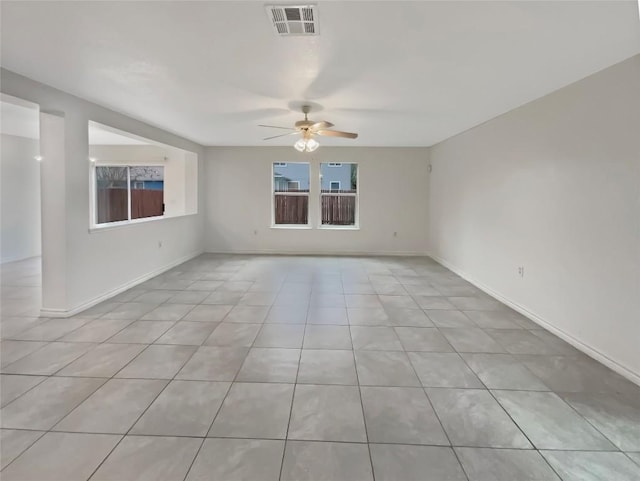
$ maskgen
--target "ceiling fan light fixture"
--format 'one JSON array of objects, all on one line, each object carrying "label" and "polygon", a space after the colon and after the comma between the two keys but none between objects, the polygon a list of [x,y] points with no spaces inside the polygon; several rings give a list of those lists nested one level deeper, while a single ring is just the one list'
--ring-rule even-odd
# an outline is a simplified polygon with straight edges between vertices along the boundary
[{"label": "ceiling fan light fixture", "polygon": [[294,148],[300,152],[304,152],[306,148],[306,140],[301,138],[294,143]]},{"label": "ceiling fan light fixture", "polygon": [[306,149],[308,152],[312,152],[316,150],[320,145],[317,141],[312,138],[311,138],[307,140],[306,145]]},{"label": "ceiling fan light fixture", "polygon": [[294,148],[300,152],[312,152],[316,150],[320,145],[317,141],[312,138],[301,138],[294,143]]}]

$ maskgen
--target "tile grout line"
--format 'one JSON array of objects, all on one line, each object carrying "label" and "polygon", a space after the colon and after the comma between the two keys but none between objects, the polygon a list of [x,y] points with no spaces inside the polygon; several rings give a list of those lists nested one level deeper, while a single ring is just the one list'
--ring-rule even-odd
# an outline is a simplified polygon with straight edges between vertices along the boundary
[{"label": "tile grout line", "polygon": [[412,369],[421,386],[420,388],[424,394],[445,436],[449,444],[449,448],[453,452],[454,456],[458,463],[467,481],[471,480],[460,459],[458,454],[454,448],[454,446],[451,441],[449,434],[446,430],[439,415],[438,414],[426,390],[426,387],[424,386],[410,357],[407,354],[407,358]]},{"label": "tile grout line", "polygon": [[[251,344],[247,349],[247,353],[235,374],[233,379],[230,385],[229,389],[214,418],[207,433],[205,440],[209,437],[209,434],[213,428],[214,423],[223,407],[224,403],[229,393],[237,381],[238,375],[239,375],[246,360],[254,346],[256,340],[259,336],[266,323],[266,319],[269,315],[273,307],[273,304],[269,306],[261,323],[262,326],[256,334]],[[285,439],[283,443],[283,458],[286,447],[286,433],[285,435]],[[293,399],[294,393],[292,393],[292,398],[291,402],[293,405]],[[283,287],[279,287],[281,288],[277,292],[279,293]],[[282,461],[281,465],[280,469],[282,469]],[[294,392],[295,390],[295,384],[294,386]],[[224,322],[224,319],[221,321]]]},{"label": "tile grout line", "polygon": [[[158,340],[163,336],[170,330],[174,328],[176,324],[182,320],[189,313],[185,313],[183,317],[175,321],[173,321],[173,325],[166,330],[154,341],[145,345],[147,346],[130,361],[118,371],[110,378],[109,378],[102,384],[92,393],[88,397],[83,400],[65,416],[60,420],[56,424],[56,425],[64,419],[80,405],[85,402],[87,398],[92,396],[93,394],[104,386],[104,384],[115,377],[115,375],[121,371],[132,362],[152,345],[168,345],[163,343],[157,343]],[[195,345],[188,344],[191,346],[196,346],[195,349],[186,361],[182,365],[177,371],[173,378],[169,379],[162,390],[154,400],[150,403],[142,414],[136,420],[131,427],[123,437],[116,445],[114,448],[118,446],[124,437],[128,436],[135,425],[148,409],[153,405],[157,398],[166,388],[170,383],[174,381],[176,376],[184,366],[193,356],[197,351],[198,347],[202,347],[206,341],[206,339],[199,345]],[[72,360],[67,364],[52,374],[47,375],[43,376],[46,378],[41,381],[42,382],[51,377],[63,377],[57,375],[61,370],[65,369],[68,365],[72,364],[93,350],[95,348],[90,348],[89,351],[82,354],[78,357]],[[578,414],[580,418],[584,419],[594,430],[600,434],[609,441],[611,441],[602,433],[585,417],[575,410],[575,408],[566,401],[564,399],[560,398],[564,403],[569,405],[574,411]],[[293,384],[294,386],[298,385],[298,376],[300,369],[301,358],[303,347],[300,347],[300,354],[298,360],[298,365],[296,374],[296,378]],[[193,459],[190,467],[185,476],[188,476],[189,471],[194,462],[203,446],[204,442],[208,437],[206,434],[200,446]],[[485,384],[480,379],[480,381],[484,387],[483,391],[484,390],[489,391],[495,401],[500,405],[502,409],[506,412],[504,408],[496,398],[491,390],[487,388]],[[43,347],[54,342],[68,342],[61,339],[64,337],[75,331],[74,329],[68,333],[64,334],[61,338],[51,341],[44,341],[48,343]],[[236,373],[233,381],[231,382],[224,399],[226,398],[231,388],[236,381],[236,379],[242,367],[242,365]],[[364,410],[362,396],[361,385],[358,377],[357,382],[360,394],[361,406],[363,413],[364,418]],[[436,415],[445,434],[448,439],[448,435],[442,426],[442,423],[434,409],[430,399],[427,394],[427,399],[428,399]],[[98,318],[92,319],[88,321],[84,324],[76,329],[80,329],[88,324],[101,318],[102,316],[101,314]],[[523,432],[515,421],[511,417],[507,411],[507,414],[512,421],[520,430],[524,436],[528,439],[528,436]],[[163,304],[167,304],[170,299],[179,295],[179,293],[174,296],[166,300],[162,303],[153,308],[150,312],[154,310]],[[213,420],[209,429],[210,429],[218,415],[222,407],[223,401],[220,405]],[[305,319],[305,325],[303,335],[303,343],[306,332],[307,325],[309,324],[308,317]],[[254,337],[254,340],[249,348],[249,352],[255,345],[256,340],[259,335],[259,333]],[[233,276],[239,274],[237,273],[243,269],[240,267],[235,270],[235,274],[231,275],[229,280],[233,279]],[[31,390],[41,384],[39,382],[37,385],[26,391],[16,398],[17,399]],[[459,357],[461,357],[466,365],[469,365],[464,358],[460,355],[461,351],[455,350]],[[292,403],[290,410],[289,419],[289,423],[291,422],[291,418],[293,406],[293,398]],[[262,326],[259,332],[260,333],[264,327],[267,323],[264,322],[266,318],[261,321]],[[351,350],[354,357],[354,364],[355,362],[355,357],[356,351],[353,347],[353,342]],[[195,304],[189,311],[190,312],[198,306],[203,304],[201,301],[199,304]],[[392,271],[392,275],[388,276],[394,278],[398,275],[406,275],[404,274],[397,274]],[[90,377],[91,376],[69,376],[67,377],[78,378]],[[554,391],[550,390],[548,391],[534,391],[537,392],[554,392],[559,398],[559,394]],[[100,464],[102,465],[111,454],[111,451],[104,459]],[[531,443],[534,448],[533,450],[541,455],[539,450]],[[423,276],[424,277],[429,277],[422,274],[420,274],[415,271],[417,277]],[[602,452],[620,452],[619,448],[617,451],[610,451],[596,450]],[[523,391],[520,389],[509,389],[506,391]],[[378,443],[370,443],[367,435],[367,445],[374,444],[380,444]],[[8,376],[16,375],[20,375],[18,372],[13,374],[5,374]],[[175,291],[186,292],[187,290],[186,288],[179,290]],[[222,321],[216,323],[214,330],[215,330]],[[365,434],[367,430],[366,419],[364,420],[365,426]],[[204,300],[205,300],[215,291],[210,291],[212,292],[206,296]],[[273,302],[269,307],[269,312],[274,306]],[[351,337],[351,323],[348,324],[349,328],[350,335]],[[12,462],[23,454],[21,453],[12,460]],[[168,344],[171,345],[181,346],[185,344]],[[415,368],[411,362],[410,364],[416,374]],[[52,432],[50,428],[47,432],[46,430],[43,435],[47,433]],[[307,310],[307,316],[308,316],[308,312],[310,308],[310,305],[308,305]],[[387,306],[383,305],[382,308],[386,311]],[[407,351],[403,349],[403,352],[407,353],[408,352],[415,352],[413,351]],[[287,439],[288,437],[289,424],[287,427]],[[371,461],[371,452],[369,448],[370,463]],[[429,317],[425,310],[421,309],[425,314]],[[97,345],[103,344],[108,342],[106,341],[102,342]],[[236,302],[233,307],[240,305]],[[463,312],[459,309],[455,309],[453,310]],[[397,326],[384,326],[394,328]],[[124,326],[121,330],[125,329],[128,326]],[[425,387],[422,388],[426,395]],[[31,448],[30,447],[26,447],[25,451]],[[453,450],[455,454],[455,449],[453,449],[453,446],[450,446]],[[175,436],[178,437],[189,437],[187,436]],[[192,281],[190,285],[194,283],[197,281]],[[246,290],[244,296],[249,292]],[[448,297],[460,297],[460,296],[450,296]],[[439,331],[437,324],[435,328]],[[520,327],[520,330],[525,330],[524,328]],[[357,371],[357,366],[356,369],[356,376],[358,376]],[[285,448],[287,440],[285,437]],[[531,451],[531,449],[526,449],[525,451]],[[332,441],[321,441],[324,442],[334,442]],[[500,448],[489,448],[492,449],[502,449]],[[401,269],[399,268],[395,271],[400,271]],[[376,294],[377,298],[381,294]],[[13,400],[8,404],[6,405],[12,404]],[[284,448],[283,450],[283,460],[284,458]],[[486,331],[484,329],[479,326],[483,331]],[[29,328],[24,331],[30,330],[32,328]],[[580,450],[570,450],[573,451],[582,451]],[[281,474],[282,472],[282,463],[281,465]],[[94,472],[91,476],[95,475],[95,470]],[[103,379],[104,378],[96,377],[99,379]],[[506,449],[514,449],[512,448],[503,448]],[[258,282],[254,280],[252,283]],[[545,461],[547,459],[542,456]],[[203,277],[207,274],[203,274],[202,277]],[[28,356],[33,353],[31,353],[26,355]],[[565,450],[557,450],[560,451],[567,451]],[[612,443],[613,447],[616,445]],[[144,379],[150,379],[148,378],[141,378]],[[526,393],[531,391],[527,390]],[[222,281],[223,283],[228,281]],[[313,283],[309,284],[313,286]],[[462,298],[467,296],[461,296]],[[125,344],[131,344],[130,342]],[[300,384],[306,384],[305,382]],[[293,391],[295,392],[295,386]],[[135,434],[130,436],[136,436]],[[222,260],[218,262],[223,262]],[[404,286],[401,282],[400,284]],[[156,289],[151,289],[152,291]],[[255,292],[260,292],[259,290]],[[23,342],[28,342],[27,340]],[[432,352],[431,350],[427,352]],[[471,369],[472,373],[474,371]],[[327,385],[332,385],[331,383]],[[449,442],[451,445],[450,439]],[[343,296],[345,295],[343,292]],[[527,332],[530,330],[526,330]],[[38,441],[36,440],[34,443]],[[590,450],[586,450],[587,452]],[[246,356],[245,361],[246,363]],[[456,455],[457,458],[457,452]],[[464,466],[463,469],[464,472]],[[185,271],[188,272],[190,271]],[[37,326],[32,326],[35,327]],[[244,361],[243,364],[244,366]],[[470,370],[470,365],[469,368]],[[135,379],[137,378],[132,378]],[[473,388],[468,388],[471,389]],[[24,430],[27,431],[29,430]],[[395,444],[397,443],[392,443]],[[551,451],[553,450],[548,450]],[[459,458],[458,461],[459,463]]]},{"label": "tile grout line", "polygon": [[[537,451],[554,452],[593,453],[626,454],[632,454],[639,453],[636,451],[602,450],[584,449],[572,449],[546,448],[541,450],[529,448],[483,446],[460,444],[447,445],[443,444],[407,442],[388,442],[370,441],[369,444],[376,445],[410,446],[421,447],[457,448],[484,449],[501,451],[539,452]],[[128,437],[149,437],[164,438],[168,437],[190,439],[219,439],[252,440],[286,441],[282,438],[275,438],[260,436],[256,437],[191,435],[179,434],[172,435],[160,434],[152,434],[133,433],[125,435]],[[77,434],[96,435],[125,436],[121,433],[107,432],[93,432],[60,430],[58,431],[49,431],[53,434]],[[291,439],[291,441],[297,441],[317,443],[330,443],[353,445],[362,445],[367,443],[362,441],[324,440],[317,439],[309,440],[301,440]],[[45,434],[50,432],[34,429],[11,429],[3,428],[3,430],[11,430],[29,432],[41,432]],[[422,389],[418,387],[409,387],[405,389]],[[357,387],[355,386],[337,386],[340,387]],[[217,381],[214,383],[221,383],[221,381]]]},{"label": "tile grout line", "polygon": [[[259,334],[259,332],[254,339],[251,346],[247,349],[247,353],[244,358],[242,363],[236,372],[231,382],[229,382],[229,386],[207,430],[199,447],[184,476],[184,480],[186,480],[202,449],[207,439],[213,439],[209,435],[217,418],[220,413],[229,394],[234,385],[248,355]],[[218,324],[218,325],[224,322],[224,316],[223,318]],[[269,307],[267,314],[272,309]],[[202,345],[204,345],[205,340]]]},{"label": "tile grout line", "polygon": [[[186,480],[192,468],[206,441],[209,437],[208,435],[212,429],[213,425],[219,414],[222,409],[224,403],[233,385],[234,381],[231,381],[228,388],[225,393],[216,412],[211,421],[207,430],[202,438],[202,441],[184,476],[183,480]],[[236,375],[237,378],[237,372]]]},{"label": "tile grout line", "polygon": [[351,330],[351,326],[349,323],[349,334],[351,341],[351,351],[353,359],[356,376],[356,381],[360,400],[360,404],[362,415],[363,423],[365,431],[365,437],[367,445],[367,450],[369,457],[370,467],[371,465],[372,480],[375,481],[375,474],[373,461],[372,457],[369,437],[366,419],[364,404],[362,397],[362,391],[358,372],[358,368],[356,357],[356,351],[353,345],[353,338]]},{"label": "tile grout line", "polygon": [[[507,410],[500,402],[492,391],[476,374],[476,376],[480,382],[481,382],[485,389],[494,400],[527,440],[533,448],[533,451],[537,453],[539,457],[543,459],[544,463],[551,469],[551,471],[557,475],[558,479],[562,479],[558,472],[553,467],[547,459],[542,454],[539,449],[526,433],[524,429],[521,427]],[[475,372],[464,358],[465,357],[460,356],[460,357],[467,367],[475,374]]]},{"label": "tile grout line", "polygon": [[[121,443],[127,436],[137,423],[144,415],[171,383],[181,368],[179,368],[171,379],[165,379],[166,382],[164,386],[147,406],[131,425],[127,431],[123,434],[121,438],[107,455],[102,460],[87,479],[87,481],[90,480]],[[150,345],[144,349],[135,357],[112,376],[107,382],[111,380],[116,379],[115,376],[124,369],[139,356],[148,349]],[[195,350],[190,357],[183,363],[182,367],[185,365],[195,352]],[[79,405],[71,411],[65,417],[69,416]],[[105,382],[101,387],[104,386]],[[60,422],[62,422],[61,418]]]},{"label": "tile grout line", "polygon": [[[8,463],[0,470],[0,472],[3,471],[14,462],[28,450],[37,442],[48,433],[48,431],[30,430],[27,431],[36,432],[40,432],[41,434],[35,438],[33,442],[30,443],[23,449]],[[1,429],[5,429],[7,428],[3,428]]]},{"label": "tile grout line", "polygon": [[[191,354],[181,365],[170,379],[162,379],[166,381],[165,385],[130,426],[126,433],[123,434],[121,438],[112,449],[102,460],[87,479],[89,481],[117,448],[127,436],[139,421],[145,414],[176,377],[179,372],[184,366],[193,356],[197,350],[196,348]],[[128,366],[153,344],[150,344],[133,358],[133,359],[114,374],[107,382],[116,378],[115,376]],[[65,416],[66,417],[72,413],[80,405],[78,405]],[[126,380],[130,378],[122,378]],[[105,382],[101,387],[104,386]]]},{"label": "tile grout line", "polygon": [[[165,385],[130,426],[126,433],[122,434],[120,439],[92,472],[87,480],[91,479],[109,457],[126,437],[130,431],[151,406],[166,389],[184,365],[189,361],[196,351],[194,350],[189,358],[187,358],[171,379],[162,379],[166,381]],[[117,374],[119,373],[137,359],[144,352],[148,350],[154,343],[150,343],[128,362],[118,370],[80,403],[73,408],[47,431],[53,433],[52,429],[66,418],[72,414],[77,408],[106,384],[110,381],[116,379]],[[72,363],[69,363],[55,373],[65,368]],[[156,340],[164,334],[170,327],[162,333]],[[108,340],[117,335],[117,333],[107,339]],[[73,362],[83,356],[78,356]],[[119,333],[127,327],[126,325]],[[105,344],[105,341],[99,344]]]},{"label": "tile grout line", "polygon": [[289,440],[289,431],[291,423],[293,408],[297,391],[298,379],[300,368],[302,352],[303,352],[309,313],[311,308],[310,303],[307,307],[307,313],[303,330],[303,333],[299,355],[294,385],[288,419],[283,446],[283,450],[278,480],[281,481],[284,467],[284,462]]}]

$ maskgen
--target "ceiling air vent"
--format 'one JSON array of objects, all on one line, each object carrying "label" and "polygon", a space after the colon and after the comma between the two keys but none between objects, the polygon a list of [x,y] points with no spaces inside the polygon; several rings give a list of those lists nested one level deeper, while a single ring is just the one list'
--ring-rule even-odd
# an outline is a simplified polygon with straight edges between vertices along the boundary
[{"label": "ceiling air vent", "polygon": [[278,35],[283,36],[303,36],[316,35],[319,33],[317,13],[317,5],[305,5],[301,6],[291,5],[270,5],[266,7],[269,18]]}]

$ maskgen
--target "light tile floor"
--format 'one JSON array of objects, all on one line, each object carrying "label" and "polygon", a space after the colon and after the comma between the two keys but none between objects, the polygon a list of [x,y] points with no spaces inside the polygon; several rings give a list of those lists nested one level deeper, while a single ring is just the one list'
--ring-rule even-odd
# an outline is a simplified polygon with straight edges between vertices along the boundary
[{"label": "light tile floor", "polygon": [[366,481],[638,481],[640,477],[640,389],[427,258],[227,256],[203,255],[68,320],[39,319],[39,260],[2,265],[2,377],[1,444],[3,481],[143,480]]}]

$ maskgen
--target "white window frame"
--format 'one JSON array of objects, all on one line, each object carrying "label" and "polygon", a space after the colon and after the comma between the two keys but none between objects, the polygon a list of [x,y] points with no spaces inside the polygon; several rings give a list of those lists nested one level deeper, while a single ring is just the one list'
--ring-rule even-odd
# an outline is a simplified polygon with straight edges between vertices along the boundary
[{"label": "white window frame", "polygon": [[[310,216],[311,213],[310,208],[310,192],[276,192],[275,189],[274,180],[276,164],[283,164],[276,162],[272,162],[270,181],[271,187],[271,228],[276,229],[310,229],[312,228]],[[307,207],[307,224],[276,224],[275,220],[275,199],[276,195],[303,196],[308,196]],[[295,164],[300,164],[307,165],[310,178],[311,170],[311,164],[308,162],[295,162]],[[299,187],[300,181],[295,181]]]},{"label": "white window frame", "polygon": [[[146,217],[135,219],[131,219],[131,186],[130,167],[152,167],[163,168],[163,174],[166,172],[166,165],[148,163],[138,164],[133,163],[129,164],[105,163],[93,163],[90,172],[90,188],[92,203],[90,214],[90,220],[91,226],[90,231],[95,230],[107,229],[115,227],[146,222],[165,218],[164,209],[162,215]],[[103,223],[97,223],[98,193],[97,184],[97,176],[96,172],[98,167],[106,167],[127,168],[127,204],[128,220]],[[163,181],[165,180],[163,175]]]},{"label": "white window frame", "polygon": [[[360,182],[360,165],[356,162],[332,163],[321,162],[318,166],[319,180],[319,187],[320,193],[318,209],[318,229],[335,230],[360,230],[359,217],[359,196],[360,190],[359,186]],[[356,189],[356,193],[334,192],[322,193],[322,165],[323,163],[328,165],[330,167],[338,167],[338,166],[355,164],[357,166]],[[355,197],[355,215],[354,224],[350,225],[342,225],[322,224],[322,196],[338,196]],[[330,181],[329,187],[331,186],[331,182],[340,182],[338,181]]]}]

